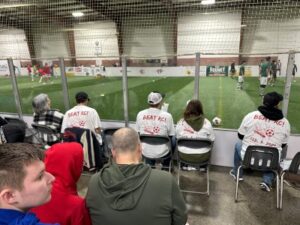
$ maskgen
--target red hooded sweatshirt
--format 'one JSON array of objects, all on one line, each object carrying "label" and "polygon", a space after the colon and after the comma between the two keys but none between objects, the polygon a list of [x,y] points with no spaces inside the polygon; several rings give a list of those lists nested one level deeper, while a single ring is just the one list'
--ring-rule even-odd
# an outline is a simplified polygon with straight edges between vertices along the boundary
[{"label": "red hooded sweatshirt", "polygon": [[84,199],[78,196],[76,184],[80,177],[83,166],[83,150],[80,144],[73,142],[68,143],[59,143],[52,146],[46,152],[45,164],[47,172],[51,173],[55,178],[51,194],[52,196],[51,200],[44,205],[37,207],[32,210],[42,222],[53,223],[58,223],[61,225],[91,225],[90,217]]}]

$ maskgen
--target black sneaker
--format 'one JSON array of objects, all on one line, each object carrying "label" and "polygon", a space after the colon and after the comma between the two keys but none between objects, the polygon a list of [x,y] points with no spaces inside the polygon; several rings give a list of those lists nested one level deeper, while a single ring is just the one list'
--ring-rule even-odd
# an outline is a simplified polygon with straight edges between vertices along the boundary
[{"label": "black sneaker", "polygon": [[261,185],[260,186],[261,190],[268,192],[272,191],[271,190],[271,188],[267,183],[263,182],[259,184]]},{"label": "black sneaker", "polygon": [[[229,173],[234,179],[235,180],[236,180],[236,176],[233,169],[231,169]],[[239,181],[243,181],[244,180],[243,177],[239,177]]]}]

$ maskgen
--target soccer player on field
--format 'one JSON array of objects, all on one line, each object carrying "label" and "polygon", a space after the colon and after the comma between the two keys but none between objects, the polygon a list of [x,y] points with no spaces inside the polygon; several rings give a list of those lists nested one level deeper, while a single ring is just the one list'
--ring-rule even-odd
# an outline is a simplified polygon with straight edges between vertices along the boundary
[{"label": "soccer player on field", "polygon": [[239,71],[239,75],[238,79],[237,88],[239,90],[243,90],[243,86],[245,71],[245,62],[241,62],[243,63],[240,65]]},{"label": "soccer player on field", "polygon": [[276,82],[277,74],[277,65],[275,60],[272,60],[271,67],[271,75],[270,86],[274,86],[275,82]]},{"label": "soccer player on field", "polygon": [[294,62],[292,73],[294,83],[295,81],[296,83],[295,73],[296,75],[297,70],[297,66]]},{"label": "soccer player on field", "polygon": [[260,75],[259,80],[260,78],[260,84],[259,95],[262,96],[264,95],[265,88],[267,85],[268,80],[268,76],[270,73],[270,69],[271,65],[270,63],[271,57],[267,56],[269,57],[266,57],[265,61],[261,64],[260,69]]},{"label": "soccer player on field", "polygon": [[30,64],[27,65],[28,76],[31,77],[31,80],[34,81],[34,76],[32,72],[32,69]]},{"label": "soccer player on field", "polygon": [[[43,84],[47,84],[46,83],[49,79],[49,78],[45,71],[41,68],[39,70],[38,68],[38,72],[40,77],[39,83],[41,83],[43,81]],[[45,83],[44,79],[46,79],[46,81]]]},{"label": "soccer player on field", "polygon": [[233,78],[236,72],[235,66],[235,62],[232,62],[231,66],[230,64],[230,74],[231,78]]}]

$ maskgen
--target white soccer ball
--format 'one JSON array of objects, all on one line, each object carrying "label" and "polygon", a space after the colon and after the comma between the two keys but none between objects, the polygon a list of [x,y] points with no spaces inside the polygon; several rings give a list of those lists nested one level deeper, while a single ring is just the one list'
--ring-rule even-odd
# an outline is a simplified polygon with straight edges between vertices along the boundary
[{"label": "white soccer ball", "polygon": [[221,118],[217,117],[214,117],[212,120],[213,125],[215,126],[219,126],[220,125],[222,121]]}]

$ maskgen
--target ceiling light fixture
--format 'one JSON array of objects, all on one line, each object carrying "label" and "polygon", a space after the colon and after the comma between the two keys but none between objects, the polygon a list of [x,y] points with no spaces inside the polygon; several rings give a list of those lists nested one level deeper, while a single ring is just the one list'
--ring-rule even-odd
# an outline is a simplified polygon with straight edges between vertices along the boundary
[{"label": "ceiling light fixture", "polygon": [[80,17],[84,16],[84,13],[82,12],[72,12],[72,16],[75,17]]},{"label": "ceiling light fixture", "polygon": [[202,0],[201,3],[203,5],[208,5],[215,4],[215,0]]},{"label": "ceiling light fixture", "polygon": [[9,8],[25,7],[27,7],[32,6],[37,4],[0,4],[0,9]]}]

